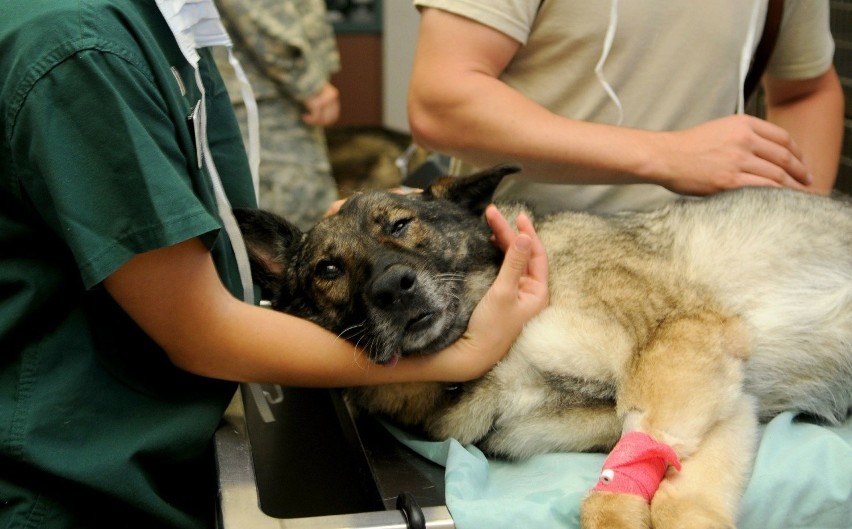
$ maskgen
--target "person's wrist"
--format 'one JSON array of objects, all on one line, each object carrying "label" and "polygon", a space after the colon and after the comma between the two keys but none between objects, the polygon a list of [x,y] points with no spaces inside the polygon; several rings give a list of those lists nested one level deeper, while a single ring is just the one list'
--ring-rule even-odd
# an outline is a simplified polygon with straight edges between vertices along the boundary
[{"label": "person's wrist", "polygon": [[639,182],[659,185],[670,189],[670,180],[668,176],[671,172],[669,168],[671,157],[667,154],[674,139],[671,132],[637,131],[639,140],[633,154],[633,159],[631,171]]},{"label": "person's wrist", "polygon": [[471,330],[463,337],[450,346],[445,352],[451,353],[444,358],[451,361],[451,369],[450,373],[452,382],[463,382],[482,377],[502,360],[508,352],[519,332],[511,332],[505,328],[496,333],[493,329],[487,332],[477,333]]}]

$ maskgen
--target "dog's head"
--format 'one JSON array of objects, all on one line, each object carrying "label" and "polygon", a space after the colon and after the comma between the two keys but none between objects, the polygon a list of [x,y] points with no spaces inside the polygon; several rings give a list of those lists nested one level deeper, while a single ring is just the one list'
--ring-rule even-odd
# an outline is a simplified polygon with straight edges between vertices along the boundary
[{"label": "dog's head", "polygon": [[489,241],[491,233],[482,215],[502,177],[518,170],[515,166],[500,166],[465,177],[439,179],[421,194],[402,195],[389,192],[373,192],[350,197],[337,214],[324,219],[306,233],[274,214],[257,210],[235,210],[250,256],[254,280],[275,309],[306,318],[365,348],[371,360],[379,364],[393,363],[399,356],[430,353],[443,348],[462,336],[473,308],[491,284],[503,255]]}]

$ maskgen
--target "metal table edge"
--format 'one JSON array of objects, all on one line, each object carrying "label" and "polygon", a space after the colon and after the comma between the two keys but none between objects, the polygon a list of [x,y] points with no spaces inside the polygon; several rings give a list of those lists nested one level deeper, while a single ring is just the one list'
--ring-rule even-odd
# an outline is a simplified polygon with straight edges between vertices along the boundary
[{"label": "metal table edge", "polygon": [[[409,529],[403,513],[397,510],[381,511],[303,518],[280,519],[269,516],[262,511],[258,494],[241,392],[237,391],[223,417],[222,422],[215,433],[214,443],[218,480],[218,529]],[[455,529],[454,521],[446,505],[422,508],[427,529]]]}]

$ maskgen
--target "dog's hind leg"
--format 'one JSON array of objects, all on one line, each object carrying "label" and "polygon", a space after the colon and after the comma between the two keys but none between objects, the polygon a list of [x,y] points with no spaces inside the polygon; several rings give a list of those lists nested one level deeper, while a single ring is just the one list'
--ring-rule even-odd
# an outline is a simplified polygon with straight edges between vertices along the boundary
[{"label": "dog's hind leg", "polygon": [[[635,354],[620,383],[617,401],[619,413],[624,419],[624,435],[605,463],[600,482],[585,499],[581,511],[581,524],[585,529],[631,527],[675,528],[688,519],[690,528],[717,529],[733,527],[738,503],[750,467],[757,421],[750,400],[742,392],[742,370],[748,342],[738,320],[708,309],[689,312],[669,315]],[[655,494],[662,479],[666,482],[658,499]]]}]

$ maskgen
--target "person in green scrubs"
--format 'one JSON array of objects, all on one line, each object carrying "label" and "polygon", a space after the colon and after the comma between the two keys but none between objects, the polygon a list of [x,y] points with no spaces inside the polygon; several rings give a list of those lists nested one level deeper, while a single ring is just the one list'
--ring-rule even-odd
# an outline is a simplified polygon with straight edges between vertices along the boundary
[{"label": "person in green scrubs", "polygon": [[[483,374],[505,354],[524,322],[546,306],[547,260],[529,223],[520,222],[518,234],[493,210],[488,219],[507,258],[495,285],[475,313],[465,338],[431,358],[402,360],[393,370],[367,364],[363,352],[308,322],[240,301],[243,294],[231,244],[222,226],[207,165],[199,162],[198,120],[190,117],[202,97],[194,73],[154,0],[8,0],[0,17],[0,340],[0,528],[121,527],[191,528],[212,526],[216,494],[211,447],[213,433],[239,381],[327,387],[415,380],[466,380]],[[206,95],[208,144],[232,206],[256,205],[245,148],[223,84],[207,49],[201,51],[199,71]]]}]

